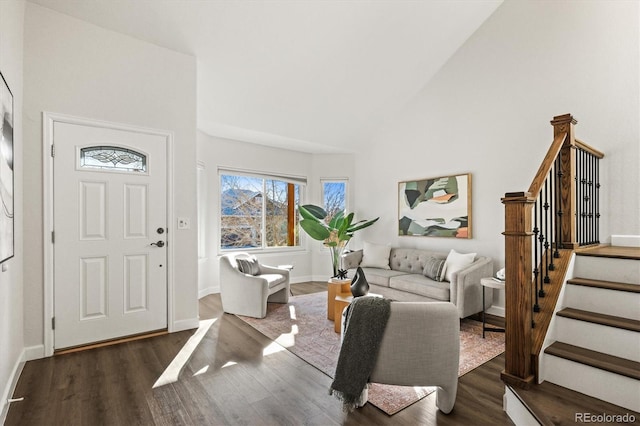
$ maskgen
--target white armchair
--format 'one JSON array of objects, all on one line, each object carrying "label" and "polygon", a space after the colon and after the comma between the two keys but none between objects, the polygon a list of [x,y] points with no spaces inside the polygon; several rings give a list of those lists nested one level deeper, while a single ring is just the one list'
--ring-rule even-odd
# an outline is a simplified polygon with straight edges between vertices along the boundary
[{"label": "white armchair", "polygon": [[260,264],[255,262],[253,271],[242,272],[238,261],[256,259],[246,252],[234,252],[220,256],[220,288],[222,304],[224,312],[260,318],[265,318],[267,310],[267,301],[278,303],[287,303],[290,291],[289,270]]}]

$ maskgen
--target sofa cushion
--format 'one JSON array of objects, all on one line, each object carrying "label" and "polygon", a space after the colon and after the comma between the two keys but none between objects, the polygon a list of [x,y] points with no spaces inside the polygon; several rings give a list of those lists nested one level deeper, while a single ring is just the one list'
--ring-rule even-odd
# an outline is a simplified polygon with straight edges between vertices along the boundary
[{"label": "sofa cushion", "polygon": [[439,282],[444,280],[444,270],[445,260],[433,257],[429,257],[425,262],[423,273],[426,277]]},{"label": "sofa cushion", "polygon": [[397,276],[390,278],[389,287],[395,289],[404,291],[438,300],[446,301],[450,301],[450,285],[446,282],[436,282],[422,275],[414,274],[407,274],[405,275]]},{"label": "sofa cushion", "polygon": [[391,269],[408,273],[423,274],[426,261],[430,258],[445,259],[447,254],[433,251],[407,248],[392,248],[390,255],[390,260],[389,262]]},{"label": "sofa cushion", "polygon": [[369,267],[385,269],[390,269],[389,262],[389,256],[391,248],[390,246],[364,242],[363,251],[363,257],[360,266],[363,267]]},{"label": "sofa cushion", "polygon": [[444,273],[446,281],[451,281],[453,273],[461,270],[472,264],[475,258],[476,253],[470,253],[464,254],[456,252],[454,249],[451,249],[445,263],[445,269]]},{"label": "sofa cushion", "polygon": [[[377,268],[366,268],[362,268],[362,269],[367,280],[370,284],[380,285],[379,286],[389,287],[389,282],[390,278],[402,275],[407,275],[406,273],[398,271],[388,270]],[[348,275],[353,276],[353,272]]]}]

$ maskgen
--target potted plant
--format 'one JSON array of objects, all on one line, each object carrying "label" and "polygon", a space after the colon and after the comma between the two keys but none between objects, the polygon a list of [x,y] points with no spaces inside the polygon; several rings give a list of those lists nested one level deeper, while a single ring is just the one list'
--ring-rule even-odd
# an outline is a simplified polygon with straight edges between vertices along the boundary
[{"label": "potted plant", "polygon": [[309,204],[298,207],[302,218],[300,225],[305,232],[312,238],[319,241],[323,241],[324,245],[330,249],[333,269],[333,277],[338,277],[340,274],[340,260],[348,242],[352,237],[356,231],[370,226],[377,221],[379,217],[372,220],[361,220],[354,223],[354,212],[345,215],[345,211],[340,211],[330,218],[329,222],[326,222],[327,212],[321,207]]}]

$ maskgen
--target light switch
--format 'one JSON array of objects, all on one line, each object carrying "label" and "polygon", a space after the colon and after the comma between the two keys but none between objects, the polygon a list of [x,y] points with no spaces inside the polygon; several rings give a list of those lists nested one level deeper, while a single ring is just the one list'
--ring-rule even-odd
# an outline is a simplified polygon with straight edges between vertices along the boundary
[{"label": "light switch", "polygon": [[185,217],[179,217],[178,220],[178,228],[179,230],[183,230],[190,229],[190,219]]}]

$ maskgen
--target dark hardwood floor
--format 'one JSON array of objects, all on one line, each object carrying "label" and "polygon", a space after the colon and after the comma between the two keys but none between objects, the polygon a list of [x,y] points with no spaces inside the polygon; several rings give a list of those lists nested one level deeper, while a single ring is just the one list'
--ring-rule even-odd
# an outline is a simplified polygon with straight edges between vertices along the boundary
[{"label": "dark hardwood floor", "polygon": [[[499,378],[505,360],[503,354],[460,378],[456,405],[450,415],[444,415],[435,408],[435,393],[391,417],[369,404],[351,413],[344,413],[338,400],[327,394],[331,379],[293,354],[283,349],[236,317],[222,312],[219,295],[210,295],[200,300],[201,324],[211,323],[208,330],[180,332],[28,362],[25,366],[13,397],[24,397],[24,401],[11,403],[5,425],[316,425],[512,425],[502,408],[504,386]],[[292,285],[294,295],[327,290],[323,282]],[[168,373],[169,378],[164,385],[153,385]]]}]

